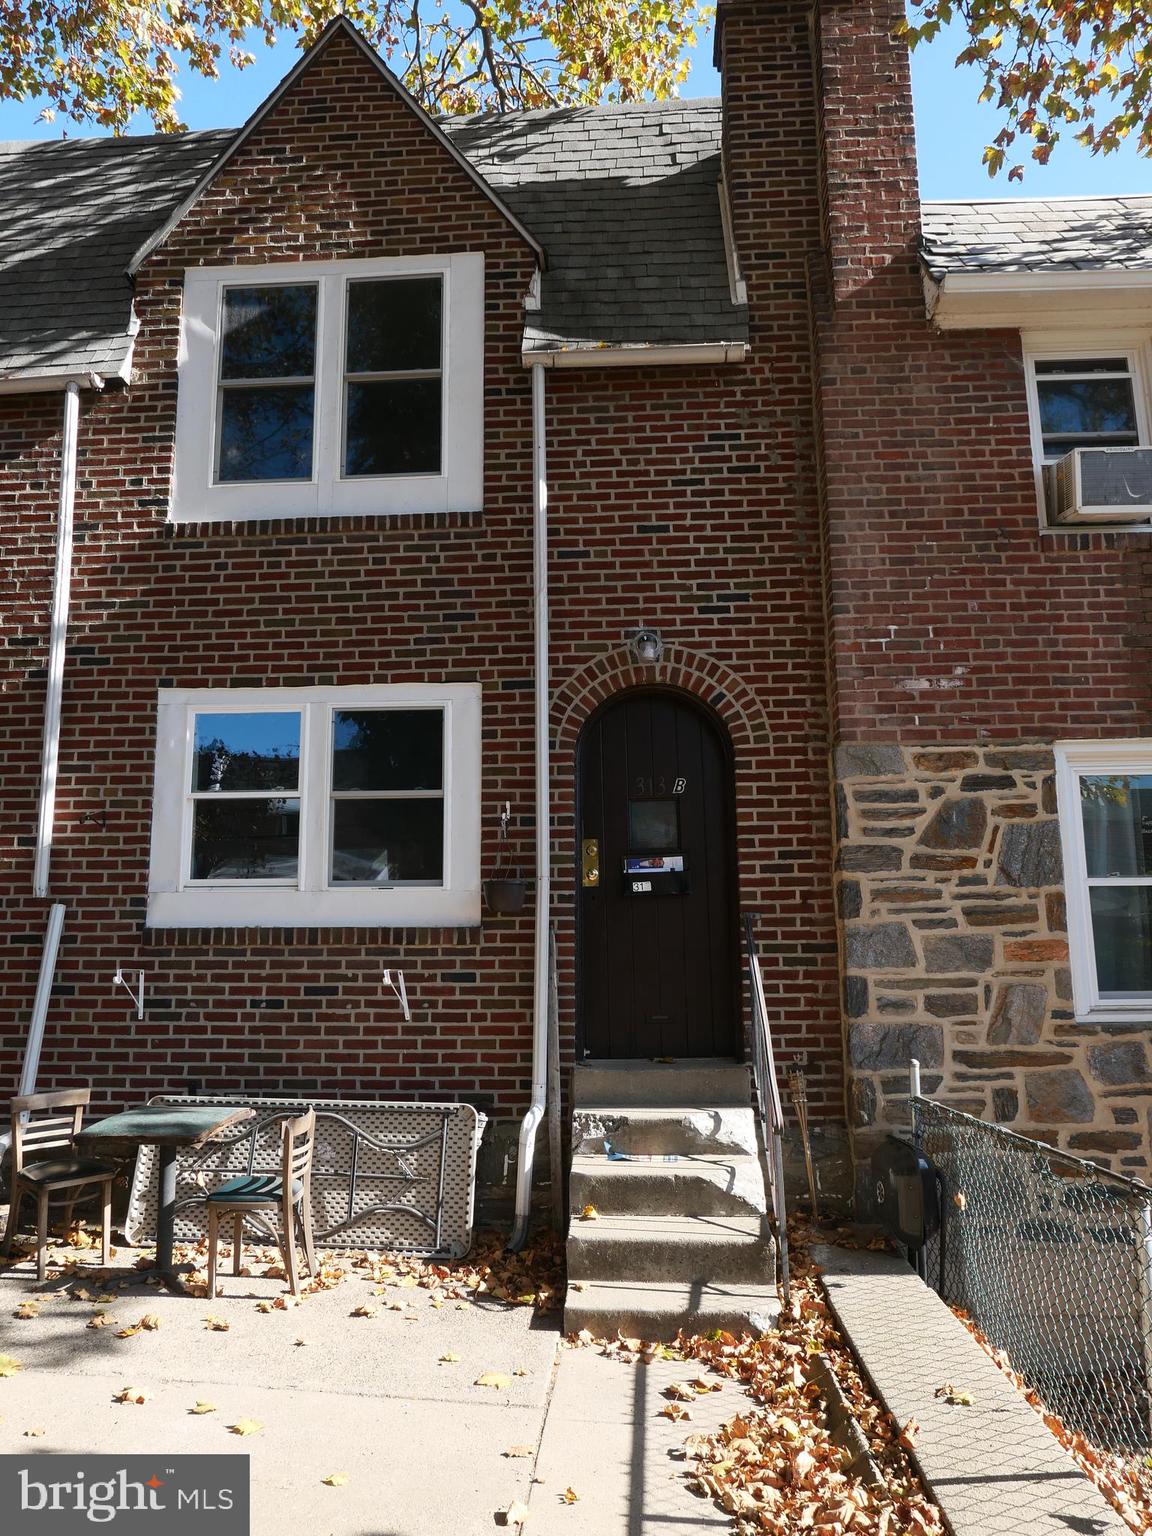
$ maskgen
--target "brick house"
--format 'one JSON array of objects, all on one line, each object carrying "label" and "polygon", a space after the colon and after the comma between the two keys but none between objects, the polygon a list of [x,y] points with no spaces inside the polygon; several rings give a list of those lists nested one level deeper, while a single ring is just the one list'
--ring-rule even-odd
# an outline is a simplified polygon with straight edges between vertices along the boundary
[{"label": "brick house", "polygon": [[[739,913],[753,911],[778,1054],[805,1061],[824,1187],[847,1194],[852,1160],[902,1114],[910,1054],[949,1101],[1126,1168],[1148,1168],[1150,946],[1142,803],[1152,779],[1146,637],[1148,521],[1093,527],[1053,520],[1040,467],[1079,446],[1148,444],[1150,199],[924,205],[918,200],[907,57],[891,37],[897,0],[721,0],[718,51],[724,98],[432,122],[344,21],[333,23],[243,131],[6,146],[0,154],[0,527],[4,556],[3,1073],[17,1079],[52,901],[68,908],[39,1079],[89,1079],[101,1105],[166,1091],[472,1100],[491,1116],[486,1179],[523,1163],[543,1091],[548,922],[555,925],[561,1042],[565,1060],[740,1057],[745,1046]],[[147,977],[143,1023],[110,982],[117,966]],[[62,562],[57,533],[75,453],[75,545]],[[527,880],[528,901],[510,912],[484,887],[498,877]],[[384,966],[405,971],[410,1021],[381,983]],[[61,564],[71,575],[66,652],[61,629]]]}]

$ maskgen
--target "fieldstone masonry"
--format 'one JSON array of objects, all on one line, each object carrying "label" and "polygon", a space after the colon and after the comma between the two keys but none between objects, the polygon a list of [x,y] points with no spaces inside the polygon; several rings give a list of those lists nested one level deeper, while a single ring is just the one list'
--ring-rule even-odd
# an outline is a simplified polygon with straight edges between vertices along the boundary
[{"label": "fieldstone masonry", "polygon": [[949,1104],[1117,1168],[1148,1176],[1152,1120],[1152,1079],[1145,1022],[1087,1025],[1074,1021],[1052,751],[1046,745],[930,747],[866,744],[841,746],[836,752],[837,896],[846,956],[844,994],[850,1110],[858,1166],[886,1131],[907,1124],[908,1059],[920,1059],[924,1089]]}]

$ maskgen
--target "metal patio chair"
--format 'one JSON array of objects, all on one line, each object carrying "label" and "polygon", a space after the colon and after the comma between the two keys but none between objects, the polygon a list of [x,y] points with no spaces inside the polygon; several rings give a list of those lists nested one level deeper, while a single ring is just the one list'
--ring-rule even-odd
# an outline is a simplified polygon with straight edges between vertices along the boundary
[{"label": "metal patio chair", "polygon": [[279,1240],[291,1294],[300,1293],[296,1259],[296,1237],[298,1228],[310,1276],[317,1274],[310,1207],[310,1182],[316,1119],[315,1110],[309,1109],[305,1114],[283,1121],[281,1173],[277,1174],[248,1174],[231,1177],[206,1196],[208,1231],[208,1298],[215,1298],[220,1219],[233,1215],[233,1274],[240,1274],[244,1217],[250,1213],[280,1209],[281,1217]]},{"label": "metal patio chair", "polygon": [[95,1184],[102,1187],[102,1262],[106,1267],[111,1261],[111,1219],[112,1185],[119,1169],[115,1164],[77,1154],[76,1142],[91,1095],[89,1088],[72,1088],[12,1098],[11,1103],[11,1200],[2,1251],[8,1257],[16,1232],[21,1202],[26,1195],[35,1197],[37,1204],[37,1279],[45,1279],[49,1199],[60,1192],[66,1196],[66,1220],[84,1187]]}]

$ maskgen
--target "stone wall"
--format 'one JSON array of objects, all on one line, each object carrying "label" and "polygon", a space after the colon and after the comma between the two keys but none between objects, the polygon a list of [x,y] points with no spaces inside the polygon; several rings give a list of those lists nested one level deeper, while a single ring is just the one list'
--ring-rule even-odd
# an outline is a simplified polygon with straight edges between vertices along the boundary
[{"label": "stone wall", "polygon": [[1074,1021],[1052,751],[1046,745],[949,746],[841,745],[836,755],[838,837],[837,888],[845,957],[844,1002],[850,1109],[859,1168],[886,1130],[905,1124],[909,1057],[920,1059],[924,1091],[951,1105],[1123,1170],[1147,1175],[1152,1101],[1146,1022],[1088,1025]]}]

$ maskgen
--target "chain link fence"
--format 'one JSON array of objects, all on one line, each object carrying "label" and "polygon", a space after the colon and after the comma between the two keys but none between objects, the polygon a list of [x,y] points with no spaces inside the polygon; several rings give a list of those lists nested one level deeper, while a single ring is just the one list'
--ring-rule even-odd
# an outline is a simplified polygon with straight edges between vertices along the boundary
[{"label": "chain link fence", "polygon": [[915,1141],[943,1177],[942,1226],[925,1253],[928,1280],[948,1303],[961,1308],[1062,1422],[1102,1449],[1130,1456],[1152,1448],[1152,1188],[925,1098],[912,1100]]}]

